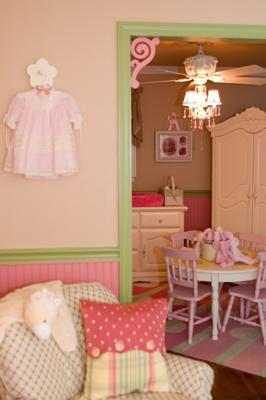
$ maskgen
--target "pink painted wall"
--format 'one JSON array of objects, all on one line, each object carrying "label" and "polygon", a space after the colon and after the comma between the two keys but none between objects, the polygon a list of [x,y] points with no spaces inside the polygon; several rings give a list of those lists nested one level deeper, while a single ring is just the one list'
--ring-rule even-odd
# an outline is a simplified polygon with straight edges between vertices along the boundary
[{"label": "pink painted wall", "polygon": [[[45,57],[58,68],[59,73],[54,87],[71,93],[78,102],[84,118],[84,126],[81,139],[80,154],[80,173],[74,177],[45,181],[28,180],[0,172],[0,217],[1,225],[0,248],[77,247],[118,246],[118,213],[117,202],[118,198],[117,93],[116,21],[154,21],[169,22],[265,24],[266,4],[264,0],[234,0],[225,0],[215,6],[212,0],[203,0],[188,7],[188,0],[134,0],[91,1],[85,0],[48,0],[44,1],[28,0],[2,0],[0,19],[0,48],[1,58],[0,81],[1,92],[0,101],[0,116],[4,114],[11,99],[17,92],[28,89],[29,85],[25,72],[25,67],[40,57]],[[1,165],[4,155],[4,135],[0,139],[0,153]]]},{"label": "pink painted wall", "polygon": [[203,230],[211,226],[211,196],[207,195],[200,196],[184,196],[184,205],[188,206],[188,210],[185,214],[184,225],[185,230]]},{"label": "pink painted wall", "polygon": [[30,284],[55,280],[60,280],[66,283],[89,282],[100,282],[118,296],[119,292],[119,266],[117,262],[106,262],[79,262],[40,263],[4,264],[0,266],[0,296],[1,296],[14,289]]}]

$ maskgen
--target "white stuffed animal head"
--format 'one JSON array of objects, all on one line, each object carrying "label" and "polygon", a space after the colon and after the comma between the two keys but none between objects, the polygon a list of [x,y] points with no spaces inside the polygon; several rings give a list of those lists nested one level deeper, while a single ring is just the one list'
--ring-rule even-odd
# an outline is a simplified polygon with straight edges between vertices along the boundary
[{"label": "white stuffed animal head", "polygon": [[24,320],[30,330],[34,332],[36,336],[40,339],[46,340],[51,336],[52,332],[52,328],[55,320],[57,316],[59,308],[63,301],[53,293],[44,288],[36,292],[30,296],[28,300],[26,300],[24,307]]}]

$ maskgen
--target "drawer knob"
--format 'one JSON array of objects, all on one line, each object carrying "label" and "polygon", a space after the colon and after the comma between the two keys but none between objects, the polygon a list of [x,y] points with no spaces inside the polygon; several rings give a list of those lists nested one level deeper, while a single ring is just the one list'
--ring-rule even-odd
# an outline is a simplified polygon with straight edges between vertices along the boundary
[{"label": "drawer knob", "polygon": [[158,219],[158,221],[161,225],[162,222],[162,219]]}]

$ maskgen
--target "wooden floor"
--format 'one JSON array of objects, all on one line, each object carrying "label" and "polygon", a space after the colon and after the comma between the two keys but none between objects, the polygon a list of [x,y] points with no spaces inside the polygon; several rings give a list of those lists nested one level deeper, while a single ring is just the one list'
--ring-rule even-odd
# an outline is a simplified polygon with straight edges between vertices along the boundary
[{"label": "wooden floor", "polygon": [[212,390],[213,400],[266,400],[266,378],[255,375],[250,374],[225,367],[209,362],[208,364],[212,367],[214,371],[215,377],[214,385]]}]

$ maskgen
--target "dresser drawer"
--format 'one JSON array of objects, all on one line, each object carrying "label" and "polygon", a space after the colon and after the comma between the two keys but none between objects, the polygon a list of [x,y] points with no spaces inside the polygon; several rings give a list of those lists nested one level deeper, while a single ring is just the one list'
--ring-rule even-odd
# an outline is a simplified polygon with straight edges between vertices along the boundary
[{"label": "dresser drawer", "polygon": [[167,227],[178,228],[183,225],[183,213],[179,212],[174,213],[172,212],[166,212],[162,213],[154,212],[142,212],[140,215],[140,223],[142,227]]},{"label": "dresser drawer", "polygon": [[135,228],[139,227],[139,213],[133,212],[132,215],[132,227]]}]

